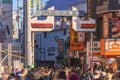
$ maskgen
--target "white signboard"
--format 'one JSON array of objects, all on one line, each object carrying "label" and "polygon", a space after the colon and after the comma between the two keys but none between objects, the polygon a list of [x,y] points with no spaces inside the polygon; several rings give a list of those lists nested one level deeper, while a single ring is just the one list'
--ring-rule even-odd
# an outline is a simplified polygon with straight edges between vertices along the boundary
[{"label": "white signboard", "polygon": [[[79,17],[74,17],[73,15],[72,20],[72,28],[76,31],[84,31],[88,32],[95,31],[96,23],[96,21],[94,19],[90,18],[87,20],[80,19]],[[77,9],[73,7],[73,10],[77,10]]]},{"label": "white signboard", "polygon": [[[37,32],[35,31],[41,32],[39,31],[43,32],[46,31],[46,32],[50,31],[54,29],[54,16],[47,16],[47,19],[43,20],[38,20],[37,17],[32,18],[31,21],[31,27],[32,29],[30,30]],[[50,10],[54,10],[54,7],[50,8],[48,9]]]},{"label": "white signboard", "polygon": [[72,26],[73,24],[72,28],[76,31],[84,31],[88,32],[95,31],[96,24],[94,19],[90,18],[87,20],[80,20],[79,17],[73,17],[72,20]]}]

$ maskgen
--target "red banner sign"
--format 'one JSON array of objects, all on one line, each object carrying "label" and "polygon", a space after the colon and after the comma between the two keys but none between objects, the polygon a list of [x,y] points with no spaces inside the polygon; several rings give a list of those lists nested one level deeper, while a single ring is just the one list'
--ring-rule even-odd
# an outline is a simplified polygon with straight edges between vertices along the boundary
[{"label": "red banner sign", "polygon": [[96,26],[96,24],[90,24],[82,23],[81,26],[81,28],[95,28]]},{"label": "red banner sign", "polygon": [[53,24],[49,23],[31,23],[31,27],[34,28],[53,28]]}]

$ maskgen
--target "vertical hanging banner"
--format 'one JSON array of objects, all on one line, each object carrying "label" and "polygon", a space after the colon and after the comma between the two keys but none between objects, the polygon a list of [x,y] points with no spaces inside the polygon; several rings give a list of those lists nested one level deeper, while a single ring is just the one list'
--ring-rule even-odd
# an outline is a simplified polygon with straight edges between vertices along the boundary
[{"label": "vertical hanging banner", "polygon": [[33,7],[33,0],[29,0],[31,1],[30,6]]},{"label": "vertical hanging banner", "polygon": [[73,30],[74,29],[70,28],[70,50],[73,50],[84,51],[84,42],[78,42],[78,36],[79,36],[77,31]]},{"label": "vertical hanging banner", "polygon": [[58,52],[62,53],[63,51],[64,53],[64,40],[62,39],[58,39]]}]

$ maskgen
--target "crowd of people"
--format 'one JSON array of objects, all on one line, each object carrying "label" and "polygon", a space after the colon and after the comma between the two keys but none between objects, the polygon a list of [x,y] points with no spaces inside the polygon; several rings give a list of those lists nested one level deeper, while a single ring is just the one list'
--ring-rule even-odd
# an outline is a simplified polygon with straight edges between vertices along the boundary
[{"label": "crowd of people", "polygon": [[[114,67],[111,65],[107,66],[109,65],[104,65],[104,66],[99,64],[99,65],[95,63],[93,67],[89,67],[89,66],[84,67],[84,69],[82,69],[79,67],[74,67],[76,66],[69,68],[66,67],[61,70],[58,75],[56,80],[62,79],[63,80],[120,80],[120,70],[119,72],[120,68],[119,69],[118,71],[115,67]],[[64,74],[64,78],[63,75],[63,73]],[[62,76],[60,76],[61,74]]]},{"label": "crowd of people", "polygon": [[96,63],[91,67],[87,65],[83,67],[85,68],[83,69],[79,66],[63,66],[65,65],[57,66],[54,65],[50,66],[52,65],[46,66],[38,66],[34,68],[30,69],[31,68],[26,68],[19,70],[21,69],[17,68],[12,72],[8,74],[7,73],[3,74],[1,70],[0,72],[1,72],[0,78],[1,78],[0,80],[120,80],[120,66],[118,69],[111,65],[96,64]]}]

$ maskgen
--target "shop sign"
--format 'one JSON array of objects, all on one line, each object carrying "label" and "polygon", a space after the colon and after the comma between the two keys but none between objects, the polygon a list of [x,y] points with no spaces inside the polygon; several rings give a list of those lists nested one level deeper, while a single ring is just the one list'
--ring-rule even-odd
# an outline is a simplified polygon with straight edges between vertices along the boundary
[{"label": "shop sign", "polygon": [[96,41],[92,42],[92,55],[91,52],[91,42],[89,42],[91,41],[87,42],[87,51],[89,54],[89,56],[93,55],[94,56],[100,56],[100,41]]},{"label": "shop sign", "polygon": [[62,52],[60,53],[64,52],[64,40],[63,39],[59,39],[58,42],[58,52]]},{"label": "shop sign", "polygon": [[78,32],[73,30],[74,29],[70,28],[70,50],[75,50],[84,51],[84,42],[83,41],[79,42],[79,41],[78,38],[79,40],[78,36]]},{"label": "shop sign", "polygon": [[100,56],[100,52],[93,52],[92,54],[90,53],[89,52],[89,56]]},{"label": "shop sign", "polygon": [[119,40],[111,39],[106,39],[106,41],[105,50],[110,51],[120,51],[120,40],[118,39]]},{"label": "shop sign", "polygon": [[31,23],[31,27],[34,28],[53,28],[53,24],[49,23]]},{"label": "shop sign", "polygon": [[70,43],[70,50],[75,50],[84,51],[84,43],[82,42],[77,42],[75,43]]}]

